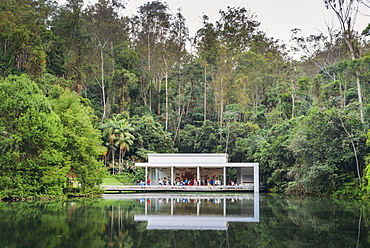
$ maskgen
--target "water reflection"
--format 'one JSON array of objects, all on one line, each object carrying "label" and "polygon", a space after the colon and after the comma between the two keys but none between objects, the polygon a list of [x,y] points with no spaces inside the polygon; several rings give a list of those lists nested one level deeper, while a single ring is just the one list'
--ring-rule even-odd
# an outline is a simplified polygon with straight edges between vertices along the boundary
[{"label": "water reflection", "polygon": [[[159,195],[133,195],[124,197],[136,199],[137,204],[144,206],[144,214],[135,214],[134,221],[143,221],[147,222],[147,229],[170,230],[227,230],[229,222],[259,222],[259,193],[254,194],[226,195],[199,195],[191,195],[187,194],[181,195],[177,194]],[[121,199],[122,195],[106,195],[105,199]]]},{"label": "water reflection", "polygon": [[230,195],[157,195],[107,195],[98,199],[77,199],[46,201],[0,203],[0,248],[7,247],[57,248],[70,247],[146,247],[250,247],[321,247],[325,248],[336,247],[370,247],[370,201],[336,200],[325,198],[302,198],[277,195],[262,194]]}]

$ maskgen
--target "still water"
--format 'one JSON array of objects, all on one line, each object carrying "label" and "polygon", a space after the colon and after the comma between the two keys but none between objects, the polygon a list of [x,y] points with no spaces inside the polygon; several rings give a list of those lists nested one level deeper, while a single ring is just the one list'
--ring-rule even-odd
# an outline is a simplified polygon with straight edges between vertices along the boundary
[{"label": "still water", "polygon": [[257,194],[163,194],[159,195],[151,194],[116,195],[108,194],[98,199],[77,199],[58,201],[45,201],[0,203],[0,248],[30,247],[35,248],[72,247],[143,247],[147,248],[158,247],[198,247],[306,247],[370,247],[370,204],[366,202],[335,200],[324,198],[298,198],[279,195]]}]

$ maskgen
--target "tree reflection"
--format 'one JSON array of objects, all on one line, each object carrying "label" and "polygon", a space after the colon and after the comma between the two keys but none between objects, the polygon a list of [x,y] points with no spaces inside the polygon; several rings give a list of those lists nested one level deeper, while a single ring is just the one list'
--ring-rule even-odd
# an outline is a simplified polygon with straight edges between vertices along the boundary
[{"label": "tree reflection", "polygon": [[[334,200],[326,198],[301,198],[265,195],[260,194],[260,217],[259,222],[230,222],[227,230],[147,230],[147,223],[134,221],[134,216],[145,212],[145,205],[139,203],[134,199],[82,199],[70,201],[49,201],[4,203],[0,203],[0,247],[118,247],[264,247],[369,247],[369,226],[370,208],[369,203],[356,201]],[[191,201],[186,204],[200,204],[197,202]],[[228,205],[233,206],[234,202],[226,201]],[[183,211],[188,207],[182,206]]]}]

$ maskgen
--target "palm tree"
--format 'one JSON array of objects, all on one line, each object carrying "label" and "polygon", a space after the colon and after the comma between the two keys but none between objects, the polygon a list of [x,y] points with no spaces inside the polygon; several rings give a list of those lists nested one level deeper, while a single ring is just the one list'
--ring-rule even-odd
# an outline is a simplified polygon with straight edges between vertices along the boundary
[{"label": "palm tree", "polygon": [[120,148],[119,149],[119,165],[120,171],[123,163],[123,159],[126,153],[130,148],[135,138],[131,133],[133,129],[126,119],[117,120],[120,116],[119,114],[111,119],[107,119],[105,124],[101,125],[101,129],[103,129],[103,134],[106,140],[107,140],[106,144],[110,149],[112,153],[112,160],[113,174],[115,174],[115,169],[114,165],[115,161],[115,155],[116,147]]},{"label": "palm tree", "polygon": [[116,122],[115,120],[110,119],[106,119],[106,123],[102,124],[100,128],[103,129],[103,135],[106,139],[106,141],[105,145],[110,148],[109,149],[109,150],[112,155],[112,164],[113,174],[115,174],[115,169],[114,165],[115,159],[115,150],[116,152],[115,145],[116,135],[118,132],[119,127]]},{"label": "palm tree", "polygon": [[119,130],[119,134],[116,137],[116,139],[115,146],[119,148],[120,153],[119,154],[119,161],[120,171],[123,166],[123,159],[126,153],[126,151],[129,151],[130,147],[133,143],[133,141],[135,138],[130,132],[134,131],[133,130],[133,129],[127,120],[121,120],[116,123],[120,126]]}]

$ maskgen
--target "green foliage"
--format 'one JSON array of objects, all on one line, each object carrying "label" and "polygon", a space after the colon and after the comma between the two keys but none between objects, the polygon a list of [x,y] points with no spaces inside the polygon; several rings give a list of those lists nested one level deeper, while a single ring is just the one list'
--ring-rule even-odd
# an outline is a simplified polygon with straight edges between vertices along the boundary
[{"label": "green foliage", "polygon": [[66,175],[70,168],[68,163],[64,157],[63,150],[65,146],[65,141],[63,137],[63,129],[60,118],[52,109],[47,99],[38,88],[37,85],[25,76],[17,77],[13,76],[0,83],[0,125],[2,141],[0,149],[2,150],[0,157],[1,177],[0,193],[2,197],[9,198],[21,198],[34,197],[45,195],[60,196],[65,185],[66,181]]},{"label": "green foliage", "polygon": [[54,8],[53,4],[43,4],[37,1],[27,0],[21,1],[5,0],[0,2],[0,45],[0,74],[4,77],[14,73],[18,74],[27,71],[30,76],[34,78],[40,77],[46,66],[47,56],[47,51],[51,41],[55,39],[52,33],[46,29],[45,24]]},{"label": "green foliage", "polygon": [[270,129],[268,133],[264,132],[259,132],[258,135],[252,137],[255,141],[255,151],[253,154],[255,159],[261,163],[260,169],[262,176],[262,182],[266,184],[269,187],[274,187],[279,190],[281,190],[285,188],[288,182],[294,181],[296,178],[296,174],[293,169],[293,166],[297,163],[289,146],[291,137],[293,133],[293,129],[300,118],[285,121],[283,124],[276,124]]},{"label": "green foliage", "polygon": [[149,116],[133,116],[128,120],[132,127],[134,131],[132,133],[136,139],[132,147],[131,154],[134,154],[140,151],[139,155],[141,160],[145,160],[148,158],[144,154],[149,152],[162,153],[171,153],[175,151],[173,146],[173,142],[171,138],[171,134],[165,131],[160,123],[155,121],[153,117]]},{"label": "green foliage", "polygon": [[[365,135],[370,124],[370,89],[367,83],[370,79],[370,64],[369,47],[343,26],[340,34],[320,34],[294,39],[307,55],[298,62],[287,56],[285,47],[259,29],[260,24],[253,13],[242,7],[230,7],[220,11],[220,19],[212,23],[207,16],[203,16],[202,27],[197,31],[193,41],[196,51],[189,54],[185,45],[189,37],[185,17],[179,12],[173,15],[165,2],[149,2],[139,7],[137,14],[131,17],[119,15],[117,7],[123,7],[122,1],[100,1],[85,8],[82,0],[69,0],[61,7],[52,1],[4,0],[0,2],[0,74],[4,77],[26,73],[29,78],[37,81],[37,86],[24,76],[7,78],[2,89],[0,135],[1,163],[6,169],[0,183],[3,196],[11,195],[62,194],[60,188],[65,187],[65,174],[77,175],[83,187],[73,190],[83,194],[101,182],[102,159],[112,173],[120,172],[128,180],[143,177],[143,171],[134,167],[135,161],[144,161],[148,152],[228,153],[231,161],[260,161],[261,181],[274,190],[293,193],[350,195],[351,190],[358,196],[363,184],[364,196],[370,191]],[[348,8],[349,14],[353,14],[351,7],[356,1],[325,1],[325,5],[341,15],[340,8]],[[12,174],[11,166],[31,175],[26,179]],[[26,180],[33,181],[27,189],[22,188]],[[17,88],[19,81],[29,82]],[[368,27],[362,34],[368,35]],[[103,132],[102,138],[96,126]]]},{"label": "green foliage", "polygon": [[0,106],[0,116],[1,138],[0,146],[1,152],[1,177],[0,194],[2,198],[23,198],[47,196],[63,196],[67,185],[67,174],[76,176],[82,187],[79,191],[85,195],[101,183],[102,173],[102,164],[97,159],[102,155],[103,149],[100,145],[100,134],[94,127],[92,123],[93,114],[91,109],[83,104],[81,99],[76,94],[58,87],[51,87],[46,98],[42,92],[35,83],[24,75],[19,77],[13,76],[0,83],[0,93],[1,97]]},{"label": "green foliage", "polygon": [[106,119],[104,124],[99,127],[103,130],[103,138],[105,146],[109,149],[109,156],[105,156],[105,160],[106,162],[110,155],[112,162],[109,167],[114,175],[116,170],[115,166],[116,160],[115,161],[117,150],[118,148],[119,154],[118,156],[119,164],[118,168],[121,173],[123,165],[123,159],[125,156],[127,151],[129,151],[134,142],[135,136],[131,135],[134,130],[126,119],[121,119],[121,115],[113,116],[113,119]]},{"label": "green foliage", "polygon": [[361,158],[365,155],[364,137],[360,134],[354,132],[360,132],[362,126],[358,115],[352,112],[342,113],[336,110],[331,109],[325,110],[314,109],[309,116],[303,119],[296,128],[289,147],[293,153],[296,160],[302,165],[299,170],[299,176],[298,180],[306,187],[306,191],[315,194],[329,194],[335,191],[339,185],[343,183],[335,174],[341,175],[346,174],[352,175],[352,180],[360,176],[360,170],[363,166],[364,161]]},{"label": "green foliage", "polygon": [[77,175],[78,179],[81,184],[83,189],[90,189],[95,187],[101,183],[103,170],[102,167],[102,162],[97,160],[102,156],[105,149],[101,146],[101,135],[93,125],[94,117],[93,111],[90,106],[86,104],[85,99],[78,97],[76,93],[69,90],[64,90],[59,87],[55,87],[49,91],[49,98],[54,112],[57,113],[60,118],[63,128],[63,136],[65,140],[65,146],[63,150],[65,159],[68,159],[70,167],[70,173]]}]

